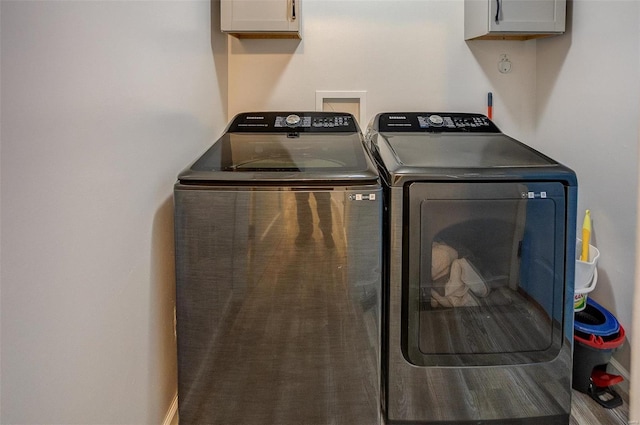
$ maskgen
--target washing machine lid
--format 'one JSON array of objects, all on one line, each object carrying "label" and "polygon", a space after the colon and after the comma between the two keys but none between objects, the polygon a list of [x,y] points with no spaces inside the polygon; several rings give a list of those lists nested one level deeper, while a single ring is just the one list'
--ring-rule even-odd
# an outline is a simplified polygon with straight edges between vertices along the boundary
[{"label": "washing machine lid", "polygon": [[290,184],[353,182],[376,182],[378,178],[377,170],[364,147],[362,135],[355,119],[351,114],[315,112],[263,112],[240,114],[234,118],[221,138],[193,164],[179,175],[180,182],[205,182],[222,181],[245,182],[279,182]]},{"label": "washing machine lid", "polygon": [[530,147],[502,133],[486,116],[478,114],[413,112],[415,113],[384,113],[377,116],[373,121],[374,144],[386,170],[398,180],[406,179],[410,176],[430,177],[437,178],[442,176],[471,178],[480,177],[529,178],[533,175],[542,176],[550,176],[569,175],[565,179],[573,182],[575,178],[573,172],[552,159]]}]

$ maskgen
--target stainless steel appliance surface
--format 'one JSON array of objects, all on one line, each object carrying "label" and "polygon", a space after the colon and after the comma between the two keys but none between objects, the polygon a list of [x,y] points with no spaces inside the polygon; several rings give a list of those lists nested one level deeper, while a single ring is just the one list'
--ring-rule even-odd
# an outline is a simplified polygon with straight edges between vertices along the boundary
[{"label": "stainless steel appliance surface", "polygon": [[380,424],[381,253],[382,191],[376,167],[364,146],[362,136],[354,117],[348,114],[308,112],[261,112],[238,114],[218,141],[180,175],[174,189],[175,215],[179,408],[180,424],[260,425],[269,424],[293,425],[358,424]]},{"label": "stainless steel appliance surface", "polygon": [[383,408],[386,424],[568,424],[571,404],[571,360],[573,325],[573,289],[575,257],[577,178],[569,168],[504,134],[486,117],[477,114],[410,112],[377,114],[367,130],[366,142],[378,164],[385,192],[383,292],[385,319],[383,329]]}]

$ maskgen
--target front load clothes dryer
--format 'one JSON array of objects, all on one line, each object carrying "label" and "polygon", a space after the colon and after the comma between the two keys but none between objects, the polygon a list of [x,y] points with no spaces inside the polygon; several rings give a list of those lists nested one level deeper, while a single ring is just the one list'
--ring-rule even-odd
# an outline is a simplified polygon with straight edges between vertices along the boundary
[{"label": "front load clothes dryer", "polygon": [[369,425],[380,423],[380,319],[382,194],[378,174],[354,117],[350,114],[306,112],[263,112],[238,114],[218,141],[180,175],[174,189],[175,211],[179,415],[181,424],[246,425],[324,425],[328,424]]},{"label": "front load clothes dryer", "polygon": [[569,424],[571,400],[571,365],[577,181],[574,172],[531,148],[501,133],[486,116],[457,113],[385,113],[377,115],[368,129],[366,141],[379,165],[385,191],[384,256],[383,288],[386,294],[383,359],[384,415],[388,424]]}]

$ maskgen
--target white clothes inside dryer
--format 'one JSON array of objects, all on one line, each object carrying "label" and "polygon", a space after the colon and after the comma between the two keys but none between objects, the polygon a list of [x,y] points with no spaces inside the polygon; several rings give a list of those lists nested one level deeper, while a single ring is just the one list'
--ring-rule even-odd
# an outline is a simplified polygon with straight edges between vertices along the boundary
[{"label": "white clothes inside dryer", "polygon": [[432,280],[436,283],[440,283],[433,286],[443,287],[443,295],[437,289],[431,289],[431,307],[448,307],[479,306],[478,298],[483,298],[489,296],[491,289],[487,283],[469,260],[465,258],[458,258],[458,252],[453,248],[443,243],[434,242],[432,246]]}]

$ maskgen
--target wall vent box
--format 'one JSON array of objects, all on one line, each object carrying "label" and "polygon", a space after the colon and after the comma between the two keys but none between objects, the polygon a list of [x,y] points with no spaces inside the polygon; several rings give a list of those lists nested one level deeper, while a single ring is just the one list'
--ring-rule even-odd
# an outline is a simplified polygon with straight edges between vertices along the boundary
[{"label": "wall vent box", "polygon": [[566,0],[465,0],[464,6],[465,22],[465,40],[523,40],[539,38],[562,34],[565,30],[566,12]]},{"label": "wall vent box", "polygon": [[368,124],[364,121],[367,119],[366,106],[366,91],[330,91],[316,90],[316,111],[341,112],[351,113],[356,118],[361,128]]},{"label": "wall vent box", "polygon": [[238,38],[286,38],[301,39],[301,0],[221,0],[221,31]]}]

